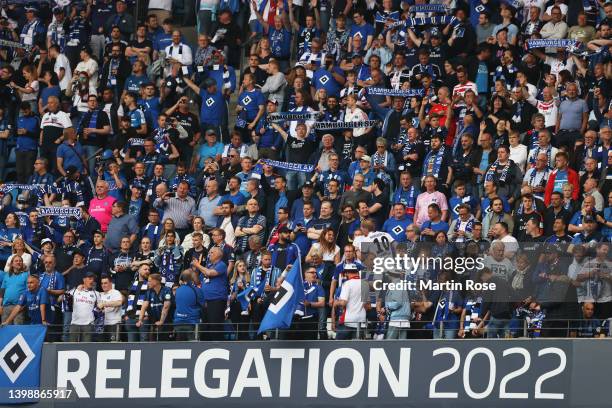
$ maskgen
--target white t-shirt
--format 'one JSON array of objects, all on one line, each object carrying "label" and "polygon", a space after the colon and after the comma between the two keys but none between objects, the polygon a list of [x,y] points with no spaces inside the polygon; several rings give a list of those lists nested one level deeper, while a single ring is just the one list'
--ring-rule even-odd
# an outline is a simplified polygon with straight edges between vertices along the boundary
[{"label": "white t-shirt", "polygon": [[354,243],[355,248],[361,252],[369,252],[374,251],[376,257],[381,257],[392,256],[393,252],[391,243],[394,242],[394,238],[388,233],[380,231],[372,232],[367,236],[359,236],[355,238]]},{"label": "white t-shirt", "polygon": [[39,85],[39,81],[35,80],[28,84],[26,84],[26,88],[28,86],[32,88],[34,92],[27,94],[29,93],[23,93],[21,97],[22,101],[36,101],[38,97],[40,87]]},{"label": "white t-shirt", "polygon": [[[113,325],[121,322],[121,305],[113,307],[104,307],[104,311],[105,315],[104,322],[105,325]],[[121,293],[115,289],[111,289],[110,291],[101,293],[100,300],[107,302],[121,301],[122,297]]]},{"label": "white t-shirt", "polygon": [[87,62],[83,61],[79,62],[75,68],[74,72],[87,72],[89,76],[89,83],[92,88],[98,88],[98,63],[91,57]]},{"label": "white t-shirt", "polygon": [[514,161],[517,165],[523,174],[525,172],[525,168],[527,160],[528,151],[527,146],[523,145],[524,144],[520,144],[515,147],[510,147],[510,159]]},{"label": "white t-shirt", "polygon": [[321,254],[323,262],[324,261],[334,261],[335,255],[340,253],[340,249],[338,245],[336,245],[334,250],[333,253],[323,251],[319,242],[315,242],[312,246],[312,250],[317,251]]},{"label": "white t-shirt", "polygon": [[492,244],[496,242],[500,242],[504,243],[505,251],[506,252],[516,252],[519,250],[519,246],[518,242],[516,238],[510,235],[506,235],[506,236],[500,239],[496,239],[492,241]]},{"label": "white t-shirt", "polygon": [[55,61],[54,68],[54,72],[60,77],[60,70],[63,68],[65,71],[64,77],[62,79],[59,83],[60,89],[63,91],[65,91],[69,85],[72,77],[72,72],[70,66],[69,60],[67,58],[64,54],[59,54]]},{"label": "white t-shirt", "polygon": [[362,291],[363,284],[361,279],[348,279],[342,286],[339,299],[347,301],[345,308],[344,317],[345,326],[350,327],[358,327],[360,323],[366,323],[366,312],[363,306]]},{"label": "white t-shirt", "polygon": [[79,290],[75,288],[70,292],[73,296],[73,308],[71,324],[76,325],[86,325],[93,324],[94,318],[93,310],[101,296],[100,293],[94,290]]},{"label": "white t-shirt", "polygon": [[70,117],[67,113],[60,110],[60,111],[54,113],[50,112],[45,113],[41,121],[41,130],[47,126],[62,128],[67,128],[72,126],[72,123]]}]

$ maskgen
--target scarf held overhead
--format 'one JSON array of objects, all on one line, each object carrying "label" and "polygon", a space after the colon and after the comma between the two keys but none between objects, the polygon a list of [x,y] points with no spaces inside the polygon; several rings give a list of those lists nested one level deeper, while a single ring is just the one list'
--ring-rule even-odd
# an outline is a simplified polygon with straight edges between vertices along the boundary
[{"label": "scarf held overhead", "polygon": [[314,167],[313,165],[309,164],[292,163],[273,160],[267,159],[262,159],[262,163],[278,168],[289,170],[309,173],[313,171]]},{"label": "scarf held overhead", "polygon": [[37,209],[40,217],[49,216],[57,216],[72,217],[81,218],[81,209],[77,207],[38,207]]}]

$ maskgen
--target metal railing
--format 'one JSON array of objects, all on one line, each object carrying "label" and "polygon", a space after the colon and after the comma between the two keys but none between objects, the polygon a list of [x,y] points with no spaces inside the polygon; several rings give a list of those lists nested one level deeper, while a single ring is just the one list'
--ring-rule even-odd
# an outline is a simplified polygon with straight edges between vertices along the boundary
[{"label": "metal railing", "polygon": [[610,324],[612,320],[582,319],[552,319],[544,320],[542,325],[531,323],[524,319],[496,319],[479,328],[475,325],[461,327],[458,320],[439,321],[434,324],[430,321],[395,321],[384,321],[346,322],[342,325],[334,324],[328,319],[325,324],[314,321],[305,322],[295,321],[290,328],[270,330],[258,335],[259,322],[238,322],[182,324],[169,323],[159,326],[145,323],[136,328],[134,321],[122,322],[111,326],[97,327],[93,325],[83,326],[55,324],[48,326],[46,342],[130,342],[153,341],[220,341],[243,340],[300,340],[363,339],[389,339],[389,333],[402,334],[397,338],[446,339],[493,338],[528,338],[551,337],[561,338],[588,337],[611,337]]}]

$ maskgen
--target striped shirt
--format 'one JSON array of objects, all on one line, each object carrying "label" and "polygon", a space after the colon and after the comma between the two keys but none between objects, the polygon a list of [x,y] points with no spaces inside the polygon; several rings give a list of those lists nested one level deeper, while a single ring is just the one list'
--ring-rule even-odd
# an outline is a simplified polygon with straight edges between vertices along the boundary
[{"label": "striped shirt", "polygon": [[[256,235],[260,238],[260,242],[264,242],[265,229],[266,223],[266,219],[263,215],[257,214],[252,217],[248,215],[243,216],[239,219],[238,223],[238,227],[245,228],[250,228],[256,225],[262,226],[262,230]],[[236,248],[238,252],[245,252],[248,248],[248,240],[252,234],[247,234],[236,239]]]},{"label": "striped shirt", "polygon": [[167,219],[171,219],[174,221],[176,229],[185,229],[190,227],[190,216],[196,214],[196,208],[194,199],[188,195],[186,198],[182,199],[178,197],[172,197],[167,200],[164,200],[160,198],[156,199],[154,203],[154,207],[159,208],[164,208],[164,213],[162,221],[163,222]]}]

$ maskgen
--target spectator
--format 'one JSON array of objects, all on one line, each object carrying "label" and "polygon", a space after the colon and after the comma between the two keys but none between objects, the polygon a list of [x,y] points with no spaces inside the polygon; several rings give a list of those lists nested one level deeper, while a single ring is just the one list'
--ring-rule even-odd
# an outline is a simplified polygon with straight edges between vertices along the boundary
[{"label": "spectator", "polygon": [[180,277],[180,286],[176,289],[175,298],[176,306],[173,319],[176,336],[176,341],[184,341],[195,340],[196,326],[200,321],[200,318],[205,301],[205,297],[202,291],[194,285],[191,271],[184,271]]},{"label": "spectator", "polygon": [[95,316],[94,315],[98,303],[100,299],[100,294],[96,291],[94,286],[95,278],[95,274],[88,272],[82,279],[82,283],[68,292],[72,298],[72,311],[70,325],[70,341],[75,342],[83,341],[84,342],[91,342],[93,337]]},{"label": "spectator", "polygon": [[105,243],[106,247],[113,252],[116,252],[119,248],[120,241],[125,237],[129,237],[130,245],[134,243],[137,237],[138,232],[137,222],[133,216],[126,213],[127,208],[125,203],[115,201],[112,205],[112,218],[108,224],[108,229],[106,235]]},{"label": "spectator", "polygon": [[107,275],[100,277],[102,291],[98,302],[98,306],[104,313],[104,340],[109,341],[119,341],[119,330],[121,322],[121,307],[123,303],[123,295],[118,290],[113,288],[113,283],[111,278]]}]

